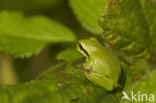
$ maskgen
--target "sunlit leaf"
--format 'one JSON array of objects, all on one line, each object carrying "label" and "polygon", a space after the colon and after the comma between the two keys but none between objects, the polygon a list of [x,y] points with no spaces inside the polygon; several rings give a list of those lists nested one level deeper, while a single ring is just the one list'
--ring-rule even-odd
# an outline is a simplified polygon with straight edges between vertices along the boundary
[{"label": "sunlit leaf", "polygon": [[70,4],[72,9],[80,22],[81,22],[82,26],[83,26],[91,32],[95,34],[101,34],[102,32],[102,30],[98,22],[99,15],[100,16],[103,12],[104,11],[106,4],[107,6],[107,0],[70,0]]},{"label": "sunlit leaf", "polygon": [[52,20],[46,17],[42,16],[24,17],[22,14],[14,12],[9,12],[5,11],[0,13],[0,50],[14,55],[17,57],[27,57],[33,54],[35,54],[39,52],[46,44],[61,42],[71,42],[75,41],[75,37],[73,32],[64,26],[55,21]]}]

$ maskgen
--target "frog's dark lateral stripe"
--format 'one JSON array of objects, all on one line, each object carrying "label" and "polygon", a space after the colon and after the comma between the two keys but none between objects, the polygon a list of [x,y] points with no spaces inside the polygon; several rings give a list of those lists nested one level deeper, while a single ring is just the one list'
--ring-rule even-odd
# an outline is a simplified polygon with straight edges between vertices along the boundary
[{"label": "frog's dark lateral stripe", "polygon": [[89,58],[90,58],[89,54],[87,52],[79,42],[78,43],[78,44],[80,48],[88,57]]}]

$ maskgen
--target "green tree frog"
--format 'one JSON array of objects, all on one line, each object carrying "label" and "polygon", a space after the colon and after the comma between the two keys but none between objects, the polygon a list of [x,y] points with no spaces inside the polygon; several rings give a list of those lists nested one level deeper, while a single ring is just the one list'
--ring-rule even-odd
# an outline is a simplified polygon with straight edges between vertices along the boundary
[{"label": "green tree frog", "polygon": [[113,90],[113,88],[118,86],[118,83],[117,83],[120,76],[121,69],[120,64],[120,62],[116,55],[109,49],[105,47],[94,38],[88,38],[90,39],[85,39],[78,41],[77,48],[80,53],[86,57],[86,63],[84,63],[84,73],[87,78],[92,82],[97,85],[99,85],[103,87],[107,90],[109,91]]}]

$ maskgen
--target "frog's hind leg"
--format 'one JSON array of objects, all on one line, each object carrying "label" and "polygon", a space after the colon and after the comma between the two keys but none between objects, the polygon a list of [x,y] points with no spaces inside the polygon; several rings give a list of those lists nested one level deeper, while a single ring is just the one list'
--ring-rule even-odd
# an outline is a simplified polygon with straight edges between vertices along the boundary
[{"label": "frog's hind leg", "polygon": [[109,91],[113,90],[113,84],[112,84],[110,79],[100,74],[92,72],[92,73],[89,74],[89,78],[91,82],[92,81],[94,84],[99,85],[103,87],[107,90]]}]

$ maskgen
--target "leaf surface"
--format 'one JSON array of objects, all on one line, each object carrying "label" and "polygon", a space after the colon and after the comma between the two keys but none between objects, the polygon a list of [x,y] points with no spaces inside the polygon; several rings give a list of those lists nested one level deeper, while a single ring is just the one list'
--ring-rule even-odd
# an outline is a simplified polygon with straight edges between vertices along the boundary
[{"label": "leaf surface", "polygon": [[67,65],[61,64],[60,63],[48,69],[49,72],[30,82],[25,83],[12,86],[0,86],[0,103],[48,103],[70,103],[74,102],[79,103],[98,103],[102,100],[107,100],[107,102],[117,103],[119,102],[116,94],[115,93],[113,94],[106,91],[105,89],[95,85],[87,80],[82,73],[82,70],[74,68],[74,67],[68,64]]},{"label": "leaf surface", "polygon": [[72,9],[73,10],[75,15],[76,15],[78,19],[81,23],[83,27],[84,27],[91,32],[95,34],[101,34],[102,32],[102,30],[98,22],[98,19],[101,14],[104,10],[106,5],[107,5],[107,0],[70,0],[70,4]]},{"label": "leaf surface", "polygon": [[55,21],[43,16],[24,17],[22,14],[16,12],[12,12],[2,11],[4,12],[0,12],[0,23],[1,21],[0,28],[0,50],[14,55],[17,57],[27,57],[33,54],[35,54],[39,52],[46,44],[62,42],[72,42],[76,39],[73,32],[61,24]]}]

